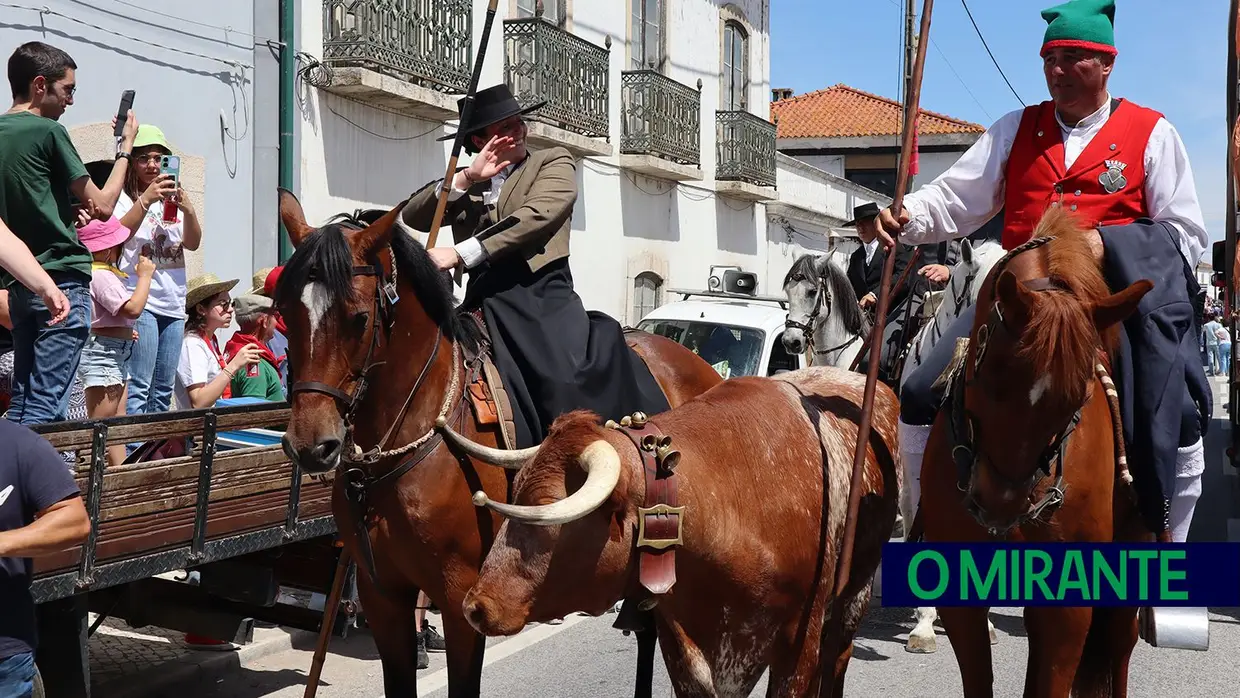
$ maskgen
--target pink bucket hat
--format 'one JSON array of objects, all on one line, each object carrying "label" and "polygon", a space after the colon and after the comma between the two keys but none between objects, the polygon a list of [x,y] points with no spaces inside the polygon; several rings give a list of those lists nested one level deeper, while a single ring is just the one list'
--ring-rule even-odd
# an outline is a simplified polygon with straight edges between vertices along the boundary
[{"label": "pink bucket hat", "polygon": [[123,226],[117,218],[114,216],[105,221],[93,220],[85,226],[77,229],[79,239],[91,253],[106,250],[127,241],[131,233],[129,229]]}]

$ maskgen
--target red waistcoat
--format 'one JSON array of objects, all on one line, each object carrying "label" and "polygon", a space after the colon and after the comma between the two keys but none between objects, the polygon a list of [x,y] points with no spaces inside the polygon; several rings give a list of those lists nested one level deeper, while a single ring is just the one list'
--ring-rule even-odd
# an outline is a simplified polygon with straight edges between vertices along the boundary
[{"label": "red waistcoat", "polygon": [[1001,245],[1009,250],[1029,240],[1039,220],[1049,207],[1059,205],[1067,207],[1086,225],[1121,225],[1149,215],[1144,192],[1145,175],[1144,156],[1148,139],[1161,114],[1121,99],[1103,126],[1087,145],[1068,171],[1064,171],[1065,149],[1053,102],[1047,101],[1025,109],[1007,162],[1004,225]]}]

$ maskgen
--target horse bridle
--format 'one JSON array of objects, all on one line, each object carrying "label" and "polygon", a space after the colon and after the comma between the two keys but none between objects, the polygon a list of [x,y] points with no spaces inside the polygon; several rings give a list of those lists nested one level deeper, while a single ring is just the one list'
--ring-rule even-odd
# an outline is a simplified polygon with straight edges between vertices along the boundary
[{"label": "horse bridle", "polygon": [[[830,318],[833,300],[827,281],[820,276],[816,281],[815,300],[813,308],[807,316],[805,323],[796,322],[787,316],[785,322],[785,329],[798,329],[802,331],[805,337],[806,349],[811,357],[818,353],[814,346],[814,327],[820,314],[825,306],[826,314],[822,317],[824,321]],[[822,355],[829,355],[834,352],[844,350],[862,338],[855,334],[853,337],[839,345],[822,351]],[[807,278],[798,274],[791,279],[799,282]]]},{"label": "horse bridle", "polygon": [[[1037,468],[1025,480],[1013,480],[990,465],[990,474],[1008,488],[1032,494],[1043,480],[1054,475],[1054,480],[1040,500],[1030,505],[1027,511],[1006,525],[997,525],[991,522],[985,509],[977,499],[973,474],[984,463],[976,440],[978,429],[976,419],[965,407],[965,389],[977,377],[985,358],[989,340],[996,332],[1013,333],[1006,324],[998,298],[992,304],[986,324],[979,327],[973,349],[972,377],[968,377],[968,366],[959,366],[952,377],[945,402],[952,444],[951,452],[957,471],[957,488],[965,494],[963,504],[972,517],[993,536],[1006,537],[1010,531],[1028,522],[1037,520],[1045,514],[1051,514],[1064,502],[1063,477],[1065,453],[1069,438],[1079,423],[1083,406],[1077,409],[1067,424],[1051,441],[1039,456]],[[1051,279],[1043,277],[1020,282],[1026,289],[1034,292],[1067,291],[1065,287]],[[1047,243],[1053,238],[1045,237],[1035,239],[1012,250],[999,262],[1000,271],[1014,255]]]}]

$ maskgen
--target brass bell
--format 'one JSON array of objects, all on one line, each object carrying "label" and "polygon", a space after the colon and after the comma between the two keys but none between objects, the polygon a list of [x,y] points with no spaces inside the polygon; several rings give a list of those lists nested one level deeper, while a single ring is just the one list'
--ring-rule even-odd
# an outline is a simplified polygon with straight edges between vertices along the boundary
[{"label": "brass bell", "polygon": [[623,427],[629,427],[632,422],[632,417],[625,415],[620,421],[620,425]]},{"label": "brass bell", "polygon": [[608,419],[605,424],[605,428],[610,429],[615,429],[619,428],[619,424],[614,420]]},{"label": "brass bell", "polygon": [[644,427],[648,420],[647,414],[639,411],[633,414],[631,420],[633,426],[639,428]]}]

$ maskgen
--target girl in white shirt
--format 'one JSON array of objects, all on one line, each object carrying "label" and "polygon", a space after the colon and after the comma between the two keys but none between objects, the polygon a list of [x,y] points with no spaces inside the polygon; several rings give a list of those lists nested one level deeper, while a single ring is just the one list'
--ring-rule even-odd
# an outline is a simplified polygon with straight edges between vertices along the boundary
[{"label": "girl in white shirt", "polygon": [[[185,330],[186,284],[185,251],[198,250],[203,232],[196,211],[172,176],[160,174],[161,158],[173,152],[160,128],[142,123],[137,132],[132,153],[132,166],[114,211],[121,223],[134,232],[124,248],[120,269],[129,275],[130,292],[134,290],[136,265],[141,255],[156,263],[147,304],[134,326],[138,337],[127,365],[130,376],[126,409],[129,414],[156,413],[169,410]],[[164,221],[166,208],[172,208],[169,222]]]},{"label": "girl in white shirt", "polygon": [[249,344],[230,360],[224,355],[215,336],[217,331],[230,325],[232,318],[232,303],[229,292],[239,280],[220,281],[214,274],[208,273],[190,280],[187,285],[185,306],[187,317],[175,378],[175,394],[178,409],[200,409],[212,406],[222,397],[229,397],[229,386],[235,373],[260,360],[263,352],[256,344]]}]

